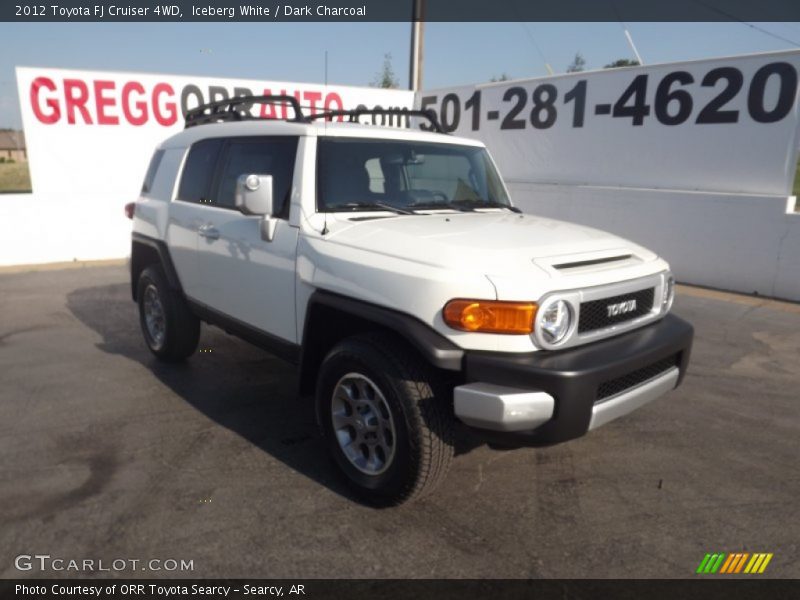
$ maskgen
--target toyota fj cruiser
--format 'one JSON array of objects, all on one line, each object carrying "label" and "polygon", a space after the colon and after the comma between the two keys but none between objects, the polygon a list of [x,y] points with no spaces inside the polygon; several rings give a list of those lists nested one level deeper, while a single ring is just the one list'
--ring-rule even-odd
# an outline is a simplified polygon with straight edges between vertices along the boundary
[{"label": "toyota fj cruiser", "polygon": [[[162,143],[153,156],[140,197],[132,208],[131,285],[146,345],[165,362],[186,359],[197,349],[201,321],[216,325],[299,366],[300,397],[314,396],[319,423],[335,462],[358,493],[373,503],[397,503],[425,495],[444,477],[453,455],[453,434],[458,422],[504,444],[563,441],[580,436],[651,401],[677,386],[687,370],[693,327],[670,313],[675,285],[667,263],[643,247],[597,230],[519,212],[483,143],[442,134],[432,112],[411,111],[412,118],[431,120],[426,131],[334,121],[397,111],[339,111],[306,117],[294,97],[244,97],[202,106],[187,112],[185,130]],[[285,104],[295,117],[279,121],[249,118],[249,107],[258,102]]]}]

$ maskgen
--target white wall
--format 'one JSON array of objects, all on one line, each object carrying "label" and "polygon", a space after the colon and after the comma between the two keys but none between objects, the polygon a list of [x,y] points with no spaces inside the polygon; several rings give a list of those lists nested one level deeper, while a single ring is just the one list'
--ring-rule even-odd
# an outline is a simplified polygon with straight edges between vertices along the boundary
[{"label": "white wall", "polygon": [[78,196],[73,193],[55,194],[0,194],[0,266],[120,258],[129,255],[131,223],[124,215],[123,209],[126,199],[109,195],[104,196],[95,192]]},{"label": "white wall", "polygon": [[793,212],[795,197],[745,195],[594,186],[553,185],[513,182],[508,185],[514,201],[527,212],[587,225],[612,232],[637,242],[657,252],[668,260],[680,282],[800,301],[800,213]]}]

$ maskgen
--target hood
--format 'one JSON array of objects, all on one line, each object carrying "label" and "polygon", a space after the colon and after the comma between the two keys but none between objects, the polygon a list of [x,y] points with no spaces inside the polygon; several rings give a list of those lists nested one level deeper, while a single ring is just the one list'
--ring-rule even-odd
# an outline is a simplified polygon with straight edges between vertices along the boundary
[{"label": "hood", "polygon": [[329,242],[447,269],[479,271],[485,274],[519,274],[524,270],[552,271],[552,265],[579,261],[592,262],[599,257],[628,255],[639,263],[656,259],[655,254],[620,237],[588,227],[532,215],[495,211],[483,213],[443,213],[372,218],[361,216],[337,217],[335,223],[330,223]]}]

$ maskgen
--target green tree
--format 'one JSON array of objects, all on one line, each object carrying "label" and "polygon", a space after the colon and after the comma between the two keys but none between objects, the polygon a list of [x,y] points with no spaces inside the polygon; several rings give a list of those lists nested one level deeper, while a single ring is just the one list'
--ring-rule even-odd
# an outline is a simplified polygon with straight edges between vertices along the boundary
[{"label": "green tree", "polygon": [[637,61],[639,60],[623,58],[614,61],[604,66],[605,69],[635,66],[639,66],[641,64]]},{"label": "green tree", "polygon": [[374,87],[377,87],[389,89],[395,89],[399,87],[399,81],[394,72],[392,65],[392,57],[391,53],[386,53],[384,56],[384,62],[381,70],[370,85]]},{"label": "green tree", "polygon": [[575,57],[572,62],[567,68],[568,73],[582,72],[585,68],[586,62],[584,58],[580,53],[576,53]]}]

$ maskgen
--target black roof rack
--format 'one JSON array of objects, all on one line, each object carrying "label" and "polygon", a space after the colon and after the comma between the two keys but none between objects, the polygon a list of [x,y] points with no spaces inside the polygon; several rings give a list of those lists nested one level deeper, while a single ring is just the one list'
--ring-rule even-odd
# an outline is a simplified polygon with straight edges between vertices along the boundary
[{"label": "black roof rack", "polygon": [[312,115],[307,117],[308,121],[319,119],[327,119],[339,116],[350,116],[350,122],[356,122],[360,116],[367,115],[385,115],[414,116],[426,118],[431,124],[432,130],[441,133],[446,133],[440,124],[436,115],[433,111],[427,109],[423,110],[386,108],[388,109],[361,109],[328,111]]},{"label": "black roof rack", "polygon": [[250,110],[254,104],[279,104],[290,105],[295,117],[283,120],[294,122],[306,123],[319,119],[330,119],[340,116],[349,117],[349,122],[358,122],[358,118],[365,115],[393,115],[410,117],[414,116],[426,118],[431,124],[431,130],[441,133],[446,133],[439,122],[435,112],[428,110],[420,110],[397,108],[388,108],[340,110],[327,111],[308,116],[304,115],[300,103],[296,97],[288,95],[264,95],[262,96],[239,96],[211,103],[201,105],[187,111],[185,118],[185,128],[203,124],[231,121],[254,120],[262,120],[262,118],[251,115]]},{"label": "black roof rack", "polygon": [[185,120],[185,128],[203,124],[230,121],[253,120],[261,118],[252,115],[249,111],[253,104],[285,104],[290,105],[294,113],[294,117],[286,120],[296,122],[308,122],[296,97],[287,95],[264,95],[262,96],[238,96],[224,100],[201,105],[186,112]]}]

